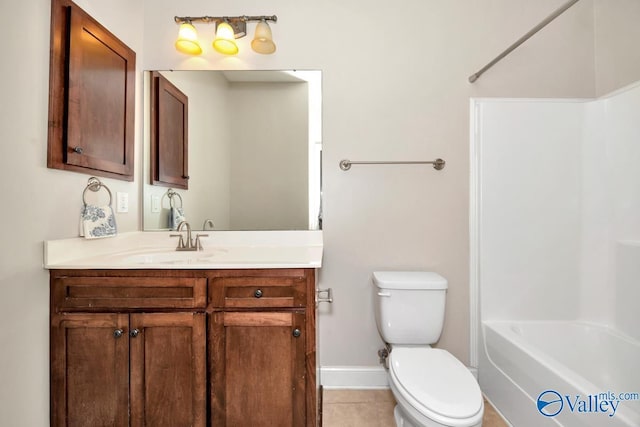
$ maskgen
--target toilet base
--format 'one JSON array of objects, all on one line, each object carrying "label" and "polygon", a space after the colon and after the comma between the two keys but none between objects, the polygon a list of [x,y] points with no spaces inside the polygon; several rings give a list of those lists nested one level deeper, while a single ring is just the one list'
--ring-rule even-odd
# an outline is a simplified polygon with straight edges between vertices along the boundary
[{"label": "toilet base", "polygon": [[394,416],[396,424],[397,427],[421,427],[416,425],[415,425],[402,415],[402,411],[397,404],[394,409]]},{"label": "toilet base", "polygon": [[[395,387],[392,381],[390,381],[390,387],[397,403],[394,409],[394,418],[397,427],[453,427],[450,425],[445,425],[426,417],[415,410],[402,396]],[[458,424],[467,427],[482,427],[482,419],[478,423],[472,424]]]},{"label": "toilet base", "polygon": [[449,427],[436,422],[432,420],[428,420],[426,424],[425,423],[421,423],[416,420],[408,414],[398,405],[394,409],[394,416],[397,427]]}]

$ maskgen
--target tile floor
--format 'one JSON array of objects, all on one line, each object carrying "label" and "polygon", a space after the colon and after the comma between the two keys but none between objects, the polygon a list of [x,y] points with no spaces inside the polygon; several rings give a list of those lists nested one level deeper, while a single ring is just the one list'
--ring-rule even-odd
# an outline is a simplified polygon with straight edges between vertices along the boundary
[{"label": "tile floor", "polygon": [[[395,427],[393,412],[395,401],[389,390],[324,390],[323,399],[323,427]],[[483,420],[483,427],[507,427],[506,423],[489,403],[485,401],[485,412]]]}]

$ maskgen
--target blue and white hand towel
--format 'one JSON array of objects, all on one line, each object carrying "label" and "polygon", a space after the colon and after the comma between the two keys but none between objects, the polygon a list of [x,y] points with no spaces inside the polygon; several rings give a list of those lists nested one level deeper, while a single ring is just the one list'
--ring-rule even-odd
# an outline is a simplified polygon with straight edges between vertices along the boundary
[{"label": "blue and white hand towel", "polygon": [[172,230],[176,230],[178,226],[181,222],[186,221],[186,219],[183,208],[181,207],[172,207],[171,206],[169,222],[170,220],[170,229]]},{"label": "blue and white hand towel", "polygon": [[117,235],[117,230],[114,213],[110,205],[100,206],[90,205],[88,204],[83,207],[81,214],[80,235],[88,239],[102,238],[107,237],[112,237]]}]

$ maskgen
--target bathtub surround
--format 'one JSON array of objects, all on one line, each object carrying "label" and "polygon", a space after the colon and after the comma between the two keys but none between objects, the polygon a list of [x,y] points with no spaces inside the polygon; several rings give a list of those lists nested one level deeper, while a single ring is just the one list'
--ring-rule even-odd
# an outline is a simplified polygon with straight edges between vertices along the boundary
[{"label": "bathtub surround", "polygon": [[[608,328],[585,322],[559,321],[485,321],[483,327],[486,356],[492,368],[482,365],[481,377],[488,393],[514,426],[558,426],[540,414],[553,418],[565,426],[609,426],[634,427],[640,424],[640,395],[637,388],[640,383],[639,372],[635,369],[624,368],[631,361],[636,361],[640,356],[640,345]],[[512,381],[518,384],[519,390],[514,390]],[[526,399],[520,390],[529,395]]]},{"label": "bathtub surround", "polygon": [[640,330],[638,327],[638,301],[640,301],[640,286],[638,286],[640,274],[640,243],[637,241],[622,241],[616,243],[615,251],[616,291],[615,298],[616,304],[615,319],[614,323],[623,331],[640,342]]},{"label": "bathtub surround", "polygon": [[[632,46],[638,37],[640,14],[637,0],[582,0],[471,86],[467,76],[559,6],[560,0],[472,0],[409,0],[404,3],[351,1],[298,2],[275,0],[267,5],[269,13],[278,14],[279,22],[271,28],[279,50],[273,55],[187,58],[173,49],[177,27],[170,19],[178,13],[175,1],[75,1],[80,6],[131,47],[137,53],[136,158],[142,162],[142,70],[147,69],[241,68],[248,69],[323,69],[323,172],[325,267],[320,271],[319,286],[334,288],[334,305],[324,308],[320,316],[320,361],[325,367],[378,367],[376,350],[382,345],[373,324],[370,272],[376,269],[423,269],[435,271],[448,278],[450,285],[444,330],[440,345],[468,364],[468,173],[469,97],[591,97],[623,86],[640,78],[640,51]],[[23,34],[20,43],[6,43],[0,65],[2,92],[7,100],[0,115],[0,176],[5,203],[22,207],[18,217],[3,209],[3,244],[0,250],[0,312],[6,326],[0,333],[3,349],[0,353],[0,424],[21,427],[48,426],[49,397],[48,342],[48,277],[42,266],[42,241],[77,236],[78,216],[82,203],[76,189],[85,187],[88,175],[46,169],[47,108],[49,57],[49,0],[1,2],[2,15],[15,17],[4,24],[5,34]],[[130,213],[115,215],[120,234],[141,229],[142,163],[137,164],[133,183],[104,179],[112,191],[129,193]],[[435,155],[446,159],[447,167],[434,175],[433,169],[409,166],[341,171],[337,165],[341,159],[430,159]],[[373,27],[401,13],[403,18],[402,43],[396,38],[378,38],[375,43],[362,42]],[[264,10],[265,3],[255,0],[222,0],[214,6],[222,15]],[[191,0],[179,2],[184,13],[214,13],[211,1]],[[327,46],[344,46],[347,39],[348,49],[331,49]]]},{"label": "bathtub surround", "polygon": [[[556,419],[566,426],[598,425],[599,419],[570,416],[581,413],[606,413],[616,420],[610,425],[631,426],[640,424],[640,402],[621,402],[614,412],[612,404],[605,404],[596,411],[588,403],[579,403],[570,396],[587,396],[609,391],[638,393],[640,379],[634,378],[640,345],[638,299],[640,295],[637,284],[640,277],[640,194],[638,190],[640,154],[640,124],[636,118],[640,107],[640,82],[595,100],[529,99],[479,99],[472,102],[475,132],[472,137],[474,190],[472,228],[477,236],[474,252],[474,285],[479,293],[482,324],[478,326],[479,379],[483,390],[514,425],[540,425],[545,422],[532,403],[545,388],[561,391],[565,409]],[[534,330],[524,326],[520,335],[518,321],[542,321]],[[513,327],[495,327],[494,321],[515,322]],[[569,327],[575,320],[587,323]]]}]

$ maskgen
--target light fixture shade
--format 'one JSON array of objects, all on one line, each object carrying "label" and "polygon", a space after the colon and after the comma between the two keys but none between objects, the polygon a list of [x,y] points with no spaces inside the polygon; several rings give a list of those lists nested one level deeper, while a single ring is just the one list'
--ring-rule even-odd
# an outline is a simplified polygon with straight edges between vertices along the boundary
[{"label": "light fixture shade", "polygon": [[238,47],[235,41],[234,32],[231,26],[226,22],[220,22],[217,26],[215,39],[214,39],[212,44],[214,49],[220,53],[228,55],[234,55],[238,53]]},{"label": "light fixture shade", "polygon": [[251,43],[251,46],[254,51],[261,54],[271,54],[275,52],[276,46],[272,39],[272,33],[270,27],[264,19],[257,24],[255,33],[254,38]]},{"label": "light fixture shade", "polygon": [[186,54],[195,55],[199,55],[202,53],[202,49],[198,41],[197,32],[194,26],[191,23],[185,22],[180,25],[179,31],[178,38],[175,43],[175,47],[178,51]]}]

